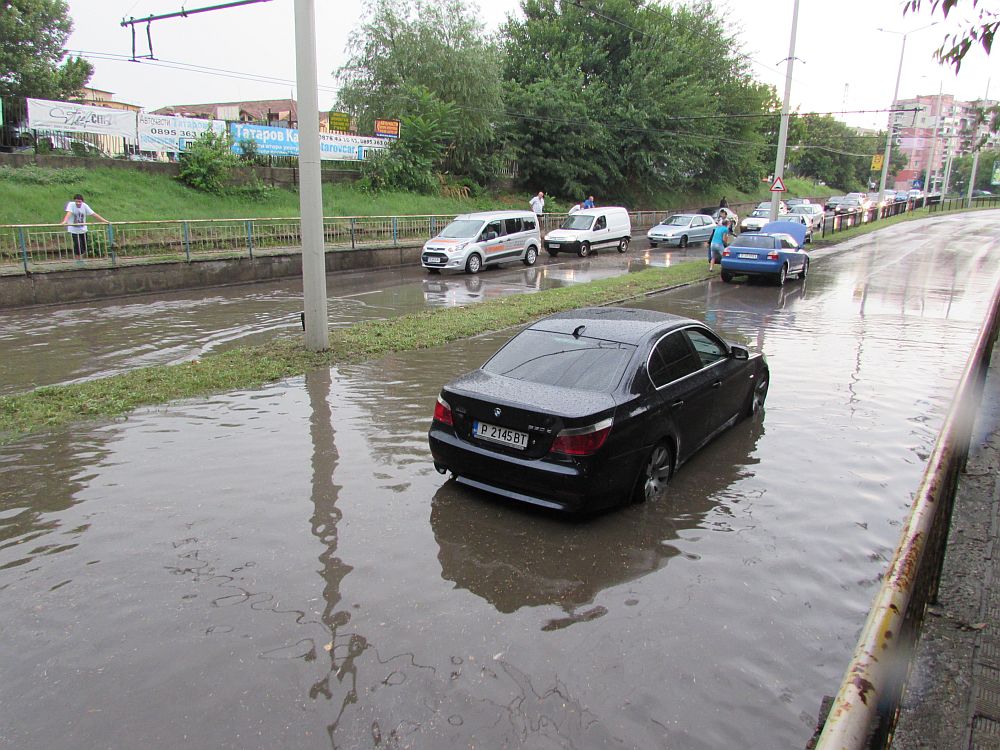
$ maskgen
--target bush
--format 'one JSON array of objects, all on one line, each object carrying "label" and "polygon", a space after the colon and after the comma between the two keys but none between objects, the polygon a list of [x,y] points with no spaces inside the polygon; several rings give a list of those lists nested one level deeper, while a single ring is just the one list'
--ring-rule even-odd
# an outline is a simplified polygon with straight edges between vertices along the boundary
[{"label": "bush", "polygon": [[27,185],[48,185],[71,184],[84,182],[87,176],[86,170],[78,168],[64,169],[56,169],[41,167],[34,165],[28,165],[18,168],[0,167],[0,179]]},{"label": "bush", "polygon": [[229,188],[225,190],[225,194],[234,197],[243,202],[250,203],[258,203],[267,201],[274,195],[277,189],[272,186],[266,184],[254,175],[249,181],[241,185]]},{"label": "bush", "polygon": [[216,133],[209,129],[189,144],[180,157],[179,176],[180,181],[193,188],[215,194],[222,194],[230,180],[234,169],[238,163],[238,158],[232,151],[232,141],[228,133]]}]

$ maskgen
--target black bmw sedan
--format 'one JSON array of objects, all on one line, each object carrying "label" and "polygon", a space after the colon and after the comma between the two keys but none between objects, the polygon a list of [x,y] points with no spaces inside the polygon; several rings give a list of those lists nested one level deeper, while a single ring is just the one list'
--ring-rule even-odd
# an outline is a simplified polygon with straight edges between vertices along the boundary
[{"label": "black bmw sedan", "polygon": [[479,369],[461,376],[443,387],[435,408],[428,439],[435,466],[440,473],[451,472],[459,482],[518,501],[564,511],[583,512],[661,497],[673,472],[696,451],[743,416],[752,415],[764,404],[770,375],[764,356],[727,342],[696,320],[647,310],[603,307],[579,309],[547,317],[520,331]]}]

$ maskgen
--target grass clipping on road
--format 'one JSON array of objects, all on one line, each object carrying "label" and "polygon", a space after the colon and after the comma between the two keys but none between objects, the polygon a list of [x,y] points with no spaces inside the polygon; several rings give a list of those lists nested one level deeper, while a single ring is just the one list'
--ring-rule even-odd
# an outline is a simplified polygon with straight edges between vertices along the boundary
[{"label": "grass clipping on road", "polygon": [[7,442],[22,434],[63,426],[81,420],[119,417],[136,408],[221,392],[251,389],[317,368],[378,358],[387,354],[442,345],[455,340],[523,324],[552,313],[588,305],[608,304],[707,279],[704,261],[698,260],[591,282],[532,293],[514,295],[461,307],[438,308],[390,319],[370,321],[330,331],[330,349],[324,352],[306,352],[300,336],[281,338],[264,345],[241,347],[181,364],[150,367],[108,377],[71,384],[43,387],[29,392],[0,397],[0,443]]}]

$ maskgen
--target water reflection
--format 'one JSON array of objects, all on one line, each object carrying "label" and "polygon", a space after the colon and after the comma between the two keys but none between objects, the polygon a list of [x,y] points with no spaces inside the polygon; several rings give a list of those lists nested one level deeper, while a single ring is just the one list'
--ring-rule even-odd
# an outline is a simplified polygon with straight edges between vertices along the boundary
[{"label": "water reflection", "polygon": [[442,577],[488,601],[498,612],[511,613],[523,607],[555,605],[563,609],[567,617],[548,620],[541,630],[554,630],[604,615],[603,607],[587,608],[602,590],[645,576],[665,566],[680,551],[673,543],[685,531],[720,522],[708,517],[728,514],[726,503],[720,503],[740,480],[752,475],[758,460],[754,450],[764,431],[762,417],[741,421],[683,467],[672,481],[670,498],[664,502],[616,510],[600,517],[581,521],[545,514],[500,500],[448,480],[433,496],[430,519],[439,550]]}]

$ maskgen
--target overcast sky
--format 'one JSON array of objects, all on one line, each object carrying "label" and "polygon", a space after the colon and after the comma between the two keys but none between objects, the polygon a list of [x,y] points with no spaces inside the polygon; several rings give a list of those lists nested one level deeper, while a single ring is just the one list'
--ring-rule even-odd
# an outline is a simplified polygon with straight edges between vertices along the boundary
[{"label": "overcast sky", "polygon": [[[171,104],[280,98],[295,96],[294,0],[276,0],[155,22],[150,25],[155,62],[131,62],[132,36],[129,28],[120,26],[123,18],[138,18],[222,4],[222,0],[68,0],[75,29],[66,46],[86,56],[96,67],[91,86],[114,92],[117,99],[152,109]],[[964,100],[983,98],[992,75],[991,99],[1000,99],[1000,52],[989,58],[978,48],[971,51],[957,78],[950,67],[939,66],[930,56],[954,21],[919,31],[934,20],[925,9],[920,16],[902,15],[902,0],[800,0],[791,101],[802,113],[884,109],[890,105],[899,63],[903,32],[908,32],[899,97],[937,93],[942,82],[944,91]],[[776,86],[779,98],[784,94],[785,60],[788,56],[793,0],[724,0],[717,5],[723,8],[732,33],[741,39],[759,80]],[[362,20],[366,0],[315,0],[320,109],[332,108],[336,92],[335,70],[345,62],[348,42]],[[518,14],[519,0],[491,0],[479,3],[485,28],[493,32],[510,13]],[[836,114],[854,126],[885,127],[886,114]],[[146,24],[136,26],[136,54],[147,55]],[[877,31],[880,26],[896,33]]]}]

